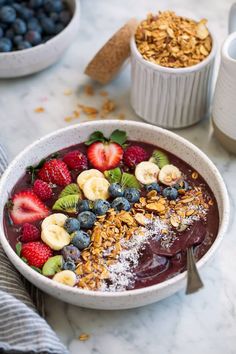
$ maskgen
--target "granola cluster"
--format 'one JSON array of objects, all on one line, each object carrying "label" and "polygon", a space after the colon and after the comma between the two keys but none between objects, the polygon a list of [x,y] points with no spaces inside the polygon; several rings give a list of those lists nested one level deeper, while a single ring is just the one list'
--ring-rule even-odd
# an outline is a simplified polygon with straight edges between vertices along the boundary
[{"label": "granola cluster", "polygon": [[202,61],[210,54],[212,47],[212,39],[206,26],[207,20],[203,19],[199,22],[176,15],[175,12],[165,11],[166,12],[161,12],[157,15],[149,14],[145,20],[141,22],[136,31],[135,38],[137,47],[143,58],[149,61],[162,66],[172,68],[181,68],[195,65]]},{"label": "granola cluster", "polygon": [[[180,197],[176,200],[168,200],[153,190],[144,197],[141,197],[138,203],[135,203],[130,211],[123,211],[117,212],[113,209],[110,209],[107,214],[99,217],[90,233],[91,235],[91,244],[81,254],[82,261],[77,266],[76,272],[79,278],[78,286],[85,289],[94,290],[99,290],[104,282],[104,280],[109,280],[110,276],[109,271],[110,266],[115,265],[118,261],[122,251],[126,248],[127,243],[134,235],[145,239],[146,226],[151,223],[155,223],[158,218],[163,226],[160,232],[160,237],[163,237],[162,247],[170,247],[173,235],[178,232],[178,234],[187,229],[195,220],[204,219],[208,209],[212,202],[211,200],[206,200],[201,187],[195,187],[187,191],[180,189]],[[172,236],[169,239],[168,235]],[[145,242],[148,241],[146,237]]]}]

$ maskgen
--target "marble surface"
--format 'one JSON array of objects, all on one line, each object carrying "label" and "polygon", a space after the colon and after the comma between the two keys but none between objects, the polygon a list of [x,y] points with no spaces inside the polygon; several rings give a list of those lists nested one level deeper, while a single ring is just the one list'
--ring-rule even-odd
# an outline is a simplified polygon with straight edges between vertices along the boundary
[{"label": "marble surface", "polygon": [[[201,148],[214,162],[220,170],[229,189],[231,199],[232,213],[230,227],[221,248],[212,262],[201,273],[206,287],[196,295],[186,296],[183,291],[161,302],[141,308],[127,311],[97,311],[78,308],[66,304],[45,295],[46,308],[48,321],[72,353],[95,354],[137,354],[145,352],[149,354],[188,354],[236,354],[236,348],[236,232],[236,220],[233,216],[235,211],[236,191],[235,177],[236,171],[236,159],[222,148],[212,135],[212,129],[207,119],[196,126],[176,132]],[[89,81],[83,74],[83,69],[91,57],[109,36],[132,15],[142,18],[147,12],[167,8],[186,9],[198,16],[208,18],[215,33],[220,45],[227,34],[227,16],[231,1],[210,0],[206,1],[169,0],[149,1],[141,0],[98,0],[82,0],[81,13],[81,26],[77,39],[61,61],[52,68],[34,76],[21,79],[0,81],[0,141],[5,144],[11,159],[27,145],[46,133],[86,119],[82,116],[70,123],[65,122],[64,118],[71,115],[79,102],[96,106],[101,105],[102,98],[99,94],[94,97],[86,97],[82,92],[82,86]],[[127,119],[138,120],[131,108],[129,102],[130,80],[129,67],[128,65],[119,77],[106,88],[117,103],[117,112],[124,112]],[[90,339],[84,343],[77,338],[83,332],[90,334]],[[42,105],[45,109],[45,113],[35,113],[34,109]],[[72,95],[65,95],[65,90],[72,90]],[[97,91],[101,88],[96,86]]]}]

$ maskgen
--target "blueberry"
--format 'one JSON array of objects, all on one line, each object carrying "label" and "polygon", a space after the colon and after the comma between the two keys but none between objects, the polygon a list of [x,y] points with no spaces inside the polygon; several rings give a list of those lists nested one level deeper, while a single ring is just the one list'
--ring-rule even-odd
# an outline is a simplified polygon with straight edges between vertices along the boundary
[{"label": "blueberry", "polygon": [[28,20],[33,17],[34,13],[35,12],[31,9],[24,6],[21,6],[20,10],[18,10],[18,12],[21,18],[25,20]]},{"label": "blueberry", "polygon": [[62,11],[60,14],[60,21],[65,25],[66,25],[70,22],[71,18],[72,17],[70,12],[65,10],[66,11]]},{"label": "blueberry", "polygon": [[4,33],[2,28],[0,26],[0,38],[2,38]]},{"label": "blueberry", "polygon": [[14,8],[10,6],[3,6],[0,10],[0,20],[5,23],[7,23],[9,24],[14,22],[16,18],[16,12]]},{"label": "blueberry", "polygon": [[49,15],[50,18],[55,22],[57,22],[59,19],[59,14],[55,12],[51,12]]},{"label": "blueberry", "polygon": [[79,213],[86,211],[91,211],[93,208],[93,203],[90,201],[86,199],[82,200],[80,200],[77,205],[77,209]]},{"label": "blueberry", "polygon": [[81,228],[89,229],[90,228],[94,225],[96,219],[96,215],[92,212],[88,211],[84,211],[78,215],[78,219],[80,222]]},{"label": "blueberry", "polygon": [[103,215],[107,213],[107,212],[110,208],[110,203],[108,201],[100,199],[99,199],[94,202],[94,206],[93,210],[96,215]]},{"label": "blueberry", "polygon": [[55,24],[53,20],[51,18],[47,17],[43,17],[40,21],[42,28],[46,34],[54,34],[55,32]]},{"label": "blueberry", "polygon": [[61,0],[46,0],[45,3],[44,7],[47,12],[61,12],[63,9],[63,4]]},{"label": "blueberry", "polygon": [[146,191],[149,192],[153,190],[157,191],[159,194],[161,191],[161,189],[159,184],[154,182],[145,186]]},{"label": "blueberry", "polygon": [[111,205],[112,208],[118,211],[125,210],[125,211],[129,211],[131,207],[130,203],[129,202],[126,198],[122,197],[116,197],[118,198],[114,199]]},{"label": "blueberry", "polygon": [[10,39],[4,37],[0,39],[0,52],[10,52],[12,49],[12,43]]},{"label": "blueberry", "polygon": [[57,34],[61,32],[65,27],[62,23],[57,23],[55,26],[55,34]]},{"label": "blueberry", "polygon": [[12,26],[15,32],[15,34],[25,34],[27,30],[27,27],[25,21],[18,18],[17,18],[14,23],[13,26]]},{"label": "blueberry", "polygon": [[140,197],[140,193],[138,189],[134,188],[128,188],[126,189],[125,189],[124,193],[124,197],[131,203],[135,203],[139,201]]},{"label": "blueberry", "polygon": [[11,28],[10,28],[6,30],[5,33],[5,37],[12,40],[14,37],[14,30]]},{"label": "blueberry", "polygon": [[3,31],[6,31],[8,28],[8,24],[1,22],[0,21],[0,26]]},{"label": "blueberry", "polygon": [[30,7],[36,9],[34,8],[38,8],[44,5],[44,0],[30,0],[29,3],[29,5]]},{"label": "blueberry", "polygon": [[77,231],[72,234],[73,238],[72,240],[72,244],[80,250],[82,250],[89,246],[90,242],[90,237],[85,231],[79,230],[81,231]]},{"label": "blueberry", "polygon": [[69,260],[63,263],[63,270],[69,270],[74,271],[76,269],[76,265],[75,264],[72,260]]},{"label": "blueberry", "polygon": [[163,189],[162,193],[164,197],[169,198],[167,199],[173,200],[177,199],[178,195],[178,192],[176,188],[172,187],[168,187],[164,189]]},{"label": "blueberry", "polygon": [[23,42],[23,36],[19,35],[15,36],[14,35],[13,41],[15,45],[17,45],[21,42]]},{"label": "blueberry", "polygon": [[20,50],[28,49],[32,47],[32,45],[27,41],[23,41],[25,40],[21,41],[17,44],[17,49]]},{"label": "blueberry", "polygon": [[62,251],[62,255],[65,261],[70,260],[75,261],[73,262],[78,262],[80,259],[80,252],[77,247],[76,247],[73,245],[70,245],[63,247]]},{"label": "blueberry", "polygon": [[27,32],[25,36],[25,40],[29,42],[29,43],[33,45],[37,45],[41,43],[42,42],[42,38],[40,33],[39,32],[30,30],[30,31]]},{"label": "blueberry", "polygon": [[75,218],[70,217],[68,218],[67,218],[64,224],[64,228],[69,234],[80,229],[80,224],[79,220]]},{"label": "blueberry", "polygon": [[34,17],[30,19],[29,19],[27,23],[27,27],[29,31],[30,30],[36,31],[41,33],[42,32],[42,28],[40,24],[39,20]]},{"label": "blueberry", "polygon": [[6,2],[6,0],[0,0],[0,6],[4,5]]},{"label": "blueberry", "polygon": [[182,181],[178,183],[173,186],[175,188],[178,190],[181,189],[187,190],[189,189],[189,185],[187,181]]},{"label": "blueberry", "polygon": [[124,193],[124,192],[120,184],[118,183],[112,183],[109,187],[109,192],[110,196],[114,198],[118,197],[122,197]]}]

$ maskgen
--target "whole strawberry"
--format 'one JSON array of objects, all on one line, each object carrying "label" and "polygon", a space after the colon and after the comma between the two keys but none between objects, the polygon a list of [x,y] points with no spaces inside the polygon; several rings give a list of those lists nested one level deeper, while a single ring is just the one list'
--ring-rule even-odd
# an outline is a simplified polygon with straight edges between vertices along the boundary
[{"label": "whole strawberry", "polygon": [[75,169],[79,171],[84,171],[82,170],[88,169],[88,161],[86,156],[79,150],[69,151],[64,157],[63,160],[67,165],[70,169]]},{"label": "whole strawberry", "polygon": [[34,183],[33,190],[36,195],[42,200],[44,201],[50,199],[52,196],[52,190],[50,186],[45,182],[39,179],[37,179]]},{"label": "whole strawberry", "polygon": [[40,232],[38,228],[34,225],[29,223],[24,223],[22,227],[22,232],[21,241],[24,242],[38,241],[40,238]]},{"label": "whole strawberry", "polygon": [[53,160],[46,161],[41,169],[38,174],[38,175],[43,181],[61,186],[65,186],[71,183],[71,176],[67,166],[62,160],[56,159],[51,159]]},{"label": "whole strawberry", "polygon": [[35,242],[32,242],[26,243],[22,245],[21,253],[21,257],[25,258],[30,266],[35,266],[33,267],[41,268],[48,259],[50,257],[53,255],[53,251],[50,248],[50,247],[43,243],[39,241]]},{"label": "whole strawberry", "polygon": [[125,151],[123,156],[123,160],[124,164],[130,168],[135,168],[137,164],[141,163],[140,162],[148,160],[149,156],[149,155],[142,147],[135,145],[128,147]]}]

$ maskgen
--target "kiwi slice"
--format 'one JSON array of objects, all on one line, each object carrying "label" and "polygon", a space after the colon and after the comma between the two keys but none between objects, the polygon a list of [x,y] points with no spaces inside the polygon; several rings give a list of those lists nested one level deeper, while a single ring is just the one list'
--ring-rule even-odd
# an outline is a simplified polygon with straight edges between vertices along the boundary
[{"label": "kiwi slice", "polygon": [[81,195],[81,192],[78,185],[76,183],[72,183],[68,185],[61,191],[61,192],[59,196],[59,198],[62,198],[69,195],[77,195],[75,194]]},{"label": "kiwi slice", "polygon": [[159,150],[154,150],[152,156],[149,161],[155,163],[160,169],[166,165],[169,164],[169,160],[166,154],[163,152]]},{"label": "kiwi slice", "polygon": [[140,184],[134,175],[124,172],[121,179],[121,184],[123,188],[135,188],[139,189],[141,188]]},{"label": "kiwi slice", "polygon": [[118,166],[117,168],[110,170],[104,171],[104,174],[107,180],[111,183],[119,183],[121,179],[122,175],[121,169]]},{"label": "kiwi slice", "polygon": [[47,260],[42,269],[42,274],[46,276],[52,276],[54,275],[61,270],[63,262],[63,258],[61,255],[58,255],[51,257]]},{"label": "kiwi slice", "polygon": [[78,202],[81,198],[80,199],[80,195],[76,194],[77,195],[68,195],[64,197],[58,199],[55,203],[52,208],[53,210],[62,211],[69,213],[76,213],[77,211],[77,206]]}]

